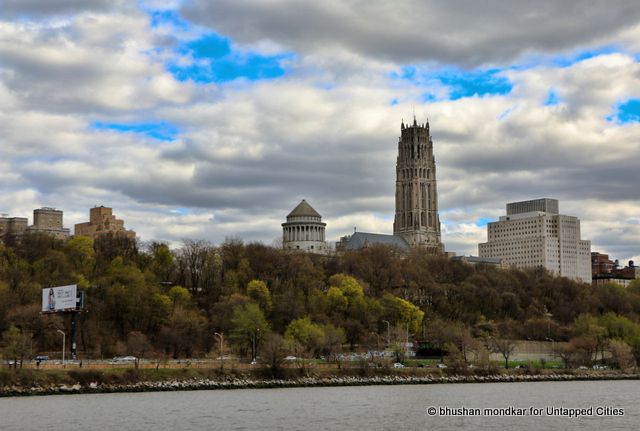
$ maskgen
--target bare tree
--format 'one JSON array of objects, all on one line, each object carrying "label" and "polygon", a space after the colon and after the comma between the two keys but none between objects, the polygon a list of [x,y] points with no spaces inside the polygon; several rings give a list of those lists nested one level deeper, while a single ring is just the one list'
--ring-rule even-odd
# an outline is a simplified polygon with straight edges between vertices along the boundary
[{"label": "bare tree", "polygon": [[619,340],[612,340],[609,344],[609,349],[612,354],[613,360],[617,366],[619,368],[624,371],[627,371],[633,368],[636,364],[632,349],[628,344],[623,341]]},{"label": "bare tree", "polygon": [[490,348],[492,352],[496,353],[500,353],[503,357],[505,361],[505,369],[508,369],[508,363],[509,359],[512,355],[515,350],[516,346],[516,342],[514,340],[506,339],[490,339]]},{"label": "bare tree", "polygon": [[274,333],[270,333],[263,344],[260,359],[261,363],[270,371],[271,375],[275,377],[280,372],[290,350],[290,345],[281,335]]},{"label": "bare tree", "polygon": [[182,248],[179,251],[177,260],[180,274],[185,286],[189,288],[193,294],[196,294],[201,286],[200,282],[204,272],[208,254],[210,249],[209,243],[202,240],[198,240],[184,239]]},{"label": "bare tree", "polygon": [[133,331],[128,334],[126,346],[126,350],[131,354],[135,355],[135,367],[138,368],[140,359],[142,359],[147,352],[152,349],[151,343],[149,341],[146,335],[141,332],[137,331]]}]

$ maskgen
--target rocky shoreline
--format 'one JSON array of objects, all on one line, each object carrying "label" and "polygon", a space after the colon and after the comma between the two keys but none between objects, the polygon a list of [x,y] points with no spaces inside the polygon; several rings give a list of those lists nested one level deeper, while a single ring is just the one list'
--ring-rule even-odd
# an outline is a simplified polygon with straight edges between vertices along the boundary
[{"label": "rocky shoreline", "polygon": [[228,389],[318,387],[348,386],[428,384],[469,383],[532,382],[561,381],[614,380],[640,380],[640,374],[594,374],[587,374],[510,375],[468,376],[403,376],[399,375],[362,377],[307,377],[291,379],[249,379],[237,378],[220,380],[204,379],[153,381],[145,381],[123,384],[90,383],[85,385],[77,384],[73,385],[59,384],[42,386],[38,385],[29,387],[16,385],[0,387],[0,397],[43,395],[136,392],[203,390],[223,390]]}]

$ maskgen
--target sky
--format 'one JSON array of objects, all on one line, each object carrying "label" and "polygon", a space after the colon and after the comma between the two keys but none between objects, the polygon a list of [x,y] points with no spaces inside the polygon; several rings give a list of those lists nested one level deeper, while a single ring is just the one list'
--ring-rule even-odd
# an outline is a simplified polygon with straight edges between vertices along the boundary
[{"label": "sky", "polygon": [[477,255],[477,243],[486,241],[486,224],[504,214],[507,202],[547,197],[559,199],[561,213],[580,217],[583,239],[592,240],[592,250],[610,254],[613,259],[640,261],[640,10],[635,0],[605,1],[397,0],[215,0],[0,0],[0,213],[31,218],[33,209],[45,206],[63,209],[66,227],[88,220],[89,207],[106,205],[145,241],[160,240],[177,246],[184,239],[204,239],[218,244],[231,237],[277,245],[286,215],[304,198],[324,217],[329,241],[357,230],[392,234],[397,143],[402,120],[430,121],[436,161],[442,238],[448,251]]}]

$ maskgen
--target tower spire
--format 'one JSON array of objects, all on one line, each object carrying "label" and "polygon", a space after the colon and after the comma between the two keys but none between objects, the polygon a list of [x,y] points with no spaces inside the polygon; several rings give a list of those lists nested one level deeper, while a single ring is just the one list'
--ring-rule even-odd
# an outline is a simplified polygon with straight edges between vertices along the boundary
[{"label": "tower spire", "polygon": [[414,128],[411,133],[406,133],[402,130],[398,147],[398,155],[396,169],[396,209],[394,223],[394,234],[402,237],[411,246],[425,249],[429,254],[441,254],[445,250],[441,241],[441,233],[438,209],[435,160],[428,126],[417,127],[417,120],[414,113]]}]

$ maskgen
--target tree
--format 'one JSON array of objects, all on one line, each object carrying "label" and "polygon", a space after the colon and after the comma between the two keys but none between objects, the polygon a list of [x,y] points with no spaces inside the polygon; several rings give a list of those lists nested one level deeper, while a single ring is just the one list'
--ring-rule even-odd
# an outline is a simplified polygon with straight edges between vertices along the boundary
[{"label": "tree", "polygon": [[290,343],[280,335],[275,333],[268,333],[265,338],[261,351],[260,361],[270,372],[273,377],[276,377],[281,370],[283,365],[290,350]]},{"label": "tree", "polygon": [[503,339],[491,339],[490,342],[490,347],[492,352],[501,354],[505,361],[505,369],[509,369],[509,359],[515,350],[517,346],[515,340]]},{"label": "tree", "polygon": [[576,355],[575,346],[570,343],[560,345],[556,344],[556,348],[554,353],[559,357],[563,360],[564,368],[569,368],[573,364]]},{"label": "tree", "polygon": [[636,366],[636,362],[633,353],[632,348],[628,344],[623,341],[619,340],[612,340],[609,344],[609,349],[611,352],[613,361],[616,366],[623,371],[627,371],[632,368]]},{"label": "tree", "polygon": [[197,293],[201,287],[200,281],[204,273],[210,246],[208,242],[201,240],[196,240],[184,239],[182,248],[178,251],[178,267],[180,271],[183,284],[188,287],[193,294]]},{"label": "tree", "polygon": [[253,280],[248,283],[247,288],[247,295],[255,301],[261,308],[265,313],[269,313],[272,308],[272,303],[270,291],[267,287],[266,283],[260,280]]},{"label": "tree", "polygon": [[595,341],[595,359],[597,359],[598,353],[600,350],[602,360],[604,360],[604,351],[607,344],[607,329],[598,322],[598,319],[588,314],[582,314],[574,320],[573,328],[576,335],[590,338]]},{"label": "tree", "polygon": [[313,355],[318,354],[324,342],[324,332],[321,326],[312,322],[309,317],[292,320],[285,333],[285,338],[297,342]]},{"label": "tree", "polygon": [[126,348],[129,353],[136,357],[135,363],[135,367],[138,368],[140,359],[144,358],[145,355],[152,347],[146,335],[138,331],[133,331],[128,334]]},{"label": "tree", "polygon": [[174,358],[178,358],[182,353],[188,358],[201,348],[207,322],[206,318],[197,311],[178,307],[171,316],[169,323],[161,329],[159,338],[164,346],[166,353],[172,352]]},{"label": "tree", "polygon": [[148,247],[149,252],[151,259],[149,266],[150,270],[155,274],[159,282],[171,282],[174,275],[175,269],[175,256],[167,244],[153,241]]},{"label": "tree", "polygon": [[322,349],[330,362],[336,362],[340,367],[339,356],[343,345],[346,341],[346,336],[344,330],[331,324],[328,324],[323,327],[324,334],[323,345]]},{"label": "tree", "polygon": [[111,232],[100,236],[94,240],[94,244],[96,264],[97,268],[103,268],[109,265],[115,259],[119,257],[126,264],[137,264],[138,252],[138,246],[135,238],[131,238],[124,235]]},{"label": "tree", "polygon": [[75,236],[66,242],[64,250],[72,266],[76,273],[84,275],[86,277],[90,277],[95,265],[95,257],[94,242],[92,238],[81,236]]},{"label": "tree", "polygon": [[569,343],[572,346],[574,354],[574,360],[575,364],[580,365],[584,365],[589,366],[592,364],[597,347],[597,343],[594,339],[590,337],[581,336],[572,338]]},{"label": "tree", "polygon": [[4,347],[3,351],[5,358],[13,360],[13,367],[17,368],[18,361],[20,364],[20,368],[22,368],[23,361],[30,351],[30,337],[20,329],[12,325],[8,330],[3,333]]},{"label": "tree", "polygon": [[380,303],[383,309],[383,317],[390,322],[395,322],[398,326],[407,327],[409,332],[413,333],[418,332],[421,328],[424,312],[410,302],[401,298],[385,293],[381,298]]},{"label": "tree", "polygon": [[190,303],[191,299],[191,293],[186,288],[179,286],[173,286],[169,291],[167,296],[170,298],[172,305],[173,310],[178,306],[182,307],[186,306]]},{"label": "tree", "polygon": [[233,316],[231,321],[232,325],[230,340],[243,351],[250,350],[252,359],[256,359],[259,347],[265,336],[270,330],[270,326],[258,305],[254,303],[251,303],[238,306],[234,309]]}]

